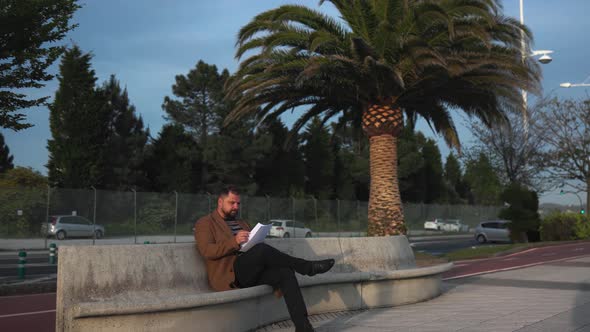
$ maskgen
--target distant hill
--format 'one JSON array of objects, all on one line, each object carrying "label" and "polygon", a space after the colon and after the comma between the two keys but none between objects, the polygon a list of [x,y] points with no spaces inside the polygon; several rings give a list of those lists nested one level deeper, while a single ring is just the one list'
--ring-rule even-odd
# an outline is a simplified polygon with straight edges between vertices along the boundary
[{"label": "distant hill", "polygon": [[555,203],[543,203],[539,205],[539,213],[543,215],[543,214],[547,214],[553,211],[570,212],[579,212],[579,208],[581,208],[577,205],[563,205]]}]

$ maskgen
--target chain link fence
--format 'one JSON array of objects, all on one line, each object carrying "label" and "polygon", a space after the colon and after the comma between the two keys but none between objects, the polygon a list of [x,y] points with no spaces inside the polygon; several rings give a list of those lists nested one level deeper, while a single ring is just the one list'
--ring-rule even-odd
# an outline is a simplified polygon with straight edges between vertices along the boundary
[{"label": "chain link fence", "polygon": [[[216,209],[217,197],[209,194],[159,193],[150,192],[90,190],[51,188],[45,189],[1,188],[0,193],[0,238],[6,239],[33,238],[45,239],[55,237],[51,232],[51,222],[58,216],[77,216],[77,223],[93,230],[87,238],[76,237],[77,241],[92,244],[99,240],[103,243],[155,243],[192,242],[194,221]],[[267,224],[272,220],[283,220],[296,221],[311,230],[313,236],[363,236],[367,228],[368,202],[340,200],[319,200],[312,197],[307,199],[251,196],[242,195],[240,217],[247,220],[252,226],[259,222]],[[403,204],[406,224],[410,233],[418,234],[422,230],[425,221],[437,218],[448,219],[458,219],[472,229],[482,220],[495,219],[502,207],[494,206],[447,205]],[[104,234],[99,234],[102,239],[97,239],[95,233],[98,226],[104,228]]]}]

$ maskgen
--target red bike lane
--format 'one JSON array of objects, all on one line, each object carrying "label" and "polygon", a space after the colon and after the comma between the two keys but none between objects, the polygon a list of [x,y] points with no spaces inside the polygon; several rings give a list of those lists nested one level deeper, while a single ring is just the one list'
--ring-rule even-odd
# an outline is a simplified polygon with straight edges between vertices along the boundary
[{"label": "red bike lane", "polygon": [[[443,279],[447,280],[506,270],[526,267],[561,260],[590,255],[590,242],[578,242],[566,244],[535,248],[509,255],[494,258],[462,261],[456,261],[454,268],[443,275]],[[43,332],[55,332],[55,309],[56,293],[51,293],[29,295],[0,297],[0,324],[2,331]]]},{"label": "red bike lane", "polygon": [[577,242],[568,244],[556,245],[534,248],[508,255],[491,258],[473,260],[457,261],[454,262],[454,268],[444,274],[442,279],[447,280],[500,271],[527,267],[550,262],[590,255],[590,242]]},{"label": "red bike lane", "polygon": [[0,297],[0,326],[2,331],[20,331],[24,332],[33,331],[41,332],[50,331],[55,331],[55,317],[56,297],[56,293],[47,293],[43,294],[38,294],[15,296],[8,296]]}]

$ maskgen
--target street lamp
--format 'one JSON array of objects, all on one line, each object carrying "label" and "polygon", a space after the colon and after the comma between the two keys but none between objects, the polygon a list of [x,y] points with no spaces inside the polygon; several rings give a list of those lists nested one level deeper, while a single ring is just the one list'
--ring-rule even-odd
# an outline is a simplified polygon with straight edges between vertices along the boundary
[{"label": "street lamp", "polygon": [[562,83],[559,85],[564,88],[577,87],[590,87],[590,83],[588,83],[586,82],[590,80],[590,76],[589,76],[581,83],[572,83],[568,82]]},{"label": "street lamp", "polygon": [[564,191],[563,189],[560,191],[560,195],[569,194],[573,194],[578,198],[580,207],[580,214],[585,214],[585,210],[583,205],[581,197],[579,196],[577,192],[569,191]]},{"label": "street lamp", "polygon": [[[548,55],[554,52],[550,50],[543,50],[533,51],[529,54],[527,54],[526,49],[524,30],[521,30],[521,51],[523,64],[527,57],[535,57],[540,55],[538,61],[543,64],[549,64],[552,60],[551,56]],[[525,142],[529,143],[528,142],[529,121],[528,118],[527,93],[527,91],[523,89],[522,92],[522,96],[523,102],[522,106],[524,134],[525,134]],[[524,27],[524,0],[520,0],[520,22]]]}]

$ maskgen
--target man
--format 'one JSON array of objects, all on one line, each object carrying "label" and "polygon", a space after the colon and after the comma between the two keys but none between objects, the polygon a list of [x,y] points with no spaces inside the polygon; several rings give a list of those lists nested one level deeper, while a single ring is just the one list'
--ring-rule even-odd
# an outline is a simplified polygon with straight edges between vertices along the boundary
[{"label": "man", "polygon": [[335,261],[331,259],[316,261],[309,261],[288,255],[264,243],[257,244],[246,252],[239,252],[240,245],[248,241],[250,226],[245,222],[237,219],[240,203],[240,195],[236,187],[228,186],[221,191],[217,203],[217,209],[210,214],[199,219],[195,225],[195,239],[198,250],[205,259],[210,287],[218,291],[223,291],[235,288],[242,288],[265,284],[271,285],[275,290],[280,290],[284,296],[288,311],[297,331],[314,331],[309,321],[305,304],[294,272],[304,275],[313,275],[326,272],[331,269]]}]

